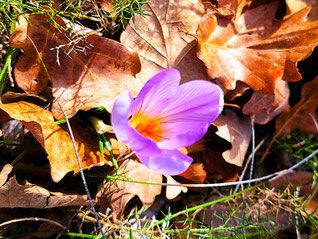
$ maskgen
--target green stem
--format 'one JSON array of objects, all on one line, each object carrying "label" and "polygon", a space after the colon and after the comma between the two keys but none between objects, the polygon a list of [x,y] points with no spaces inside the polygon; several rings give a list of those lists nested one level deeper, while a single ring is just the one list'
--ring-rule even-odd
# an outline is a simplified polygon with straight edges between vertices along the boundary
[{"label": "green stem", "polygon": [[105,160],[104,155],[104,149],[103,142],[101,138],[100,134],[97,134],[98,140],[100,151],[102,155],[102,160]]},{"label": "green stem", "polygon": [[25,148],[15,159],[11,164],[13,166],[21,160],[27,151]]},{"label": "green stem", "polygon": [[118,165],[116,158],[114,156],[111,145],[109,141],[105,136],[103,133],[101,136],[103,140],[104,144],[109,152],[115,167],[117,169],[119,168]]},{"label": "green stem", "polygon": [[159,183],[147,182],[143,181],[131,180],[127,178],[119,178],[115,176],[107,175],[97,176],[99,175],[89,175],[92,177],[100,177],[113,180],[122,181],[133,183],[143,184],[158,185],[164,185],[163,183]]},{"label": "green stem", "polygon": [[180,215],[190,212],[206,207],[222,202],[234,197],[238,196],[242,194],[250,191],[256,188],[256,186],[253,186],[237,193],[209,202],[183,210],[169,216],[168,216],[161,220],[153,224],[148,227],[143,228],[143,231],[145,231],[155,227],[163,223],[163,222],[172,220],[172,219],[177,217]]},{"label": "green stem", "polygon": [[1,96],[4,89],[5,89],[7,76],[7,70],[9,66],[10,62],[13,56],[14,58],[18,51],[18,49],[9,47],[7,56],[3,67],[0,73],[0,94]]}]

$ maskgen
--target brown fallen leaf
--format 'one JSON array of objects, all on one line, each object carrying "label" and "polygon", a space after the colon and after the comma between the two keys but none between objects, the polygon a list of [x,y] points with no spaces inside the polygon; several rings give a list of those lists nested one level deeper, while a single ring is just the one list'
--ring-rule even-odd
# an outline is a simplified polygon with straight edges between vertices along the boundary
[{"label": "brown fallen leaf", "polygon": [[203,163],[205,170],[207,173],[207,178],[212,180],[231,181],[235,181],[238,177],[238,173],[242,166],[244,158],[250,142],[251,128],[250,119],[246,116],[240,117],[230,110],[225,110],[225,115],[220,115],[213,124],[218,129],[215,133],[210,129],[203,139],[205,147],[199,154],[191,155],[194,158],[199,157]]},{"label": "brown fallen leaf", "polygon": [[218,13],[226,17],[235,17],[239,2],[238,0],[218,0],[218,8],[216,9]]},{"label": "brown fallen leaf", "polygon": [[5,165],[0,174],[0,208],[42,208],[40,209],[67,206],[88,206],[89,204],[86,195],[69,195],[57,192],[51,192],[39,186],[26,182],[26,181],[21,184],[17,183],[15,176],[8,178],[8,174],[13,170],[10,164]]},{"label": "brown fallen leaf", "polygon": [[[167,186],[166,189],[166,196],[168,200],[170,200],[174,199],[182,192],[186,193],[188,190],[188,188],[181,186]],[[170,176],[166,176],[167,182],[169,184],[177,184],[179,183]]]},{"label": "brown fallen leaf", "polygon": [[217,126],[218,130],[216,133],[218,136],[230,142],[232,146],[231,149],[225,151],[221,154],[226,162],[237,166],[242,168],[243,161],[245,157],[245,154],[248,148],[250,140],[251,134],[251,125],[249,117],[244,116],[241,118],[233,112],[229,110],[225,110],[225,115],[220,115],[217,119],[213,124],[213,125]]},{"label": "brown fallen leaf", "polygon": [[[107,207],[110,207],[112,210],[112,214],[117,218],[121,216],[126,205],[133,197],[137,195],[145,207],[146,206],[151,206],[155,199],[155,197],[161,193],[161,185],[156,185],[136,183],[121,181],[116,181],[116,185],[113,181],[108,181],[104,186],[102,190],[97,194],[97,204],[101,206],[100,211],[105,212]],[[144,165],[133,160],[128,159],[124,164],[120,166],[119,172],[116,174],[121,175],[124,173],[125,177],[131,180],[148,182],[153,183],[162,183],[162,175],[158,173],[151,171]]]},{"label": "brown fallen leaf", "polygon": [[279,177],[279,175],[276,177],[269,180],[269,188],[275,188],[277,189],[281,187],[285,188],[288,184],[292,184],[295,188],[299,186],[307,184],[311,182],[313,177],[312,173],[304,171],[299,171],[295,172],[291,172]]},{"label": "brown fallen leaf", "polygon": [[121,42],[133,51],[138,51],[142,66],[141,72],[137,74],[137,78],[145,82],[156,73],[161,70],[168,68],[175,68],[180,70],[183,82],[195,79],[208,79],[203,63],[196,57],[196,52],[197,44],[195,39],[189,34],[194,34],[201,18],[204,13],[204,6],[197,0],[192,1],[174,0],[154,0],[142,6],[145,9],[151,9],[147,12],[151,16],[144,17],[137,15],[134,23],[131,22],[121,36]]},{"label": "brown fallen leaf", "polygon": [[306,22],[303,20],[310,10],[307,8],[295,13],[281,20],[274,19],[278,4],[274,2],[269,4],[264,4],[255,8],[245,12],[235,20],[231,20],[215,14],[211,12],[206,14],[201,21],[197,32],[200,50],[198,54],[199,58],[205,63],[209,74],[212,78],[216,78],[223,84],[226,89],[234,89],[237,81],[242,81],[256,91],[260,91],[266,94],[274,94],[277,80],[281,79],[285,81],[297,81],[302,78],[296,67],[297,62],[304,59],[310,55],[313,49],[318,43],[318,21],[314,22]]},{"label": "brown fallen leaf", "polygon": [[240,117],[235,113],[229,110],[225,110],[223,114],[219,116],[202,139],[189,147],[185,148],[194,161],[203,163],[203,167],[199,165],[193,164],[185,173],[185,175],[181,174],[181,176],[199,183],[197,180],[203,180],[206,178],[211,180],[230,181],[235,181],[238,177],[238,173],[242,166],[245,155],[249,145],[251,132],[251,126],[249,117],[246,116]]},{"label": "brown fallen leaf", "polygon": [[209,147],[201,153],[202,160],[205,166],[205,169],[207,173],[207,179],[214,180],[214,181],[231,182],[236,181],[239,176],[238,173],[240,171],[241,167],[239,167],[224,160],[222,156],[222,152],[220,152]]},{"label": "brown fallen leaf", "polygon": [[250,100],[244,105],[242,110],[245,115],[255,115],[255,123],[260,124],[266,124],[276,116],[285,111],[289,110],[288,98],[289,100],[289,90],[288,83],[279,79],[276,83],[275,95],[267,95],[261,92],[254,92]]},{"label": "brown fallen leaf", "polygon": [[[150,183],[162,183],[163,178],[161,174],[152,171],[142,164],[132,159],[128,159],[121,165],[118,171],[117,175],[123,175],[119,178],[128,178],[129,180],[138,181],[148,182],[151,184],[141,183],[137,183],[122,181],[109,181],[104,185],[103,189],[99,191],[96,197],[97,203],[100,207],[100,209],[103,213],[109,206],[112,210],[112,215],[117,218],[121,217],[124,209],[127,204],[134,196],[138,196],[143,205],[148,207],[152,205],[155,199],[155,197],[161,193],[162,185],[153,185]],[[166,195],[168,199],[172,199],[178,196],[182,192],[187,192],[187,188],[179,186],[168,186],[166,189]],[[177,184],[177,182],[171,177],[167,177],[167,183]]]},{"label": "brown fallen leaf", "polygon": [[313,21],[318,20],[318,1],[316,0],[296,0],[298,1],[292,0],[286,0],[286,4],[291,15],[292,14],[302,9],[307,7],[311,7],[311,9],[307,17],[306,18],[307,21]]},{"label": "brown fallen leaf", "polygon": [[[15,79],[19,87],[28,93],[38,94],[46,88],[49,80],[48,74],[52,80],[53,88],[52,90],[55,100],[52,107],[52,111],[55,118],[62,120],[63,116],[56,102],[58,100],[68,117],[72,117],[79,109],[87,110],[93,107],[104,106],[110,112],[115,98],[122,92],[130,89],[135,96],[143,85],[133,77],[140,71],[140,61],[137,53],[132,53],[124,46],[120,43],[113,40],[101,37],[92,32],[87,32],[87,29],[72,36],[71,30],[67,31],[59,30],[48,24],[48,18],[44,15],[33,15],[28,18],[30,23],[19,28],[19,30],[14,32],[10,39],[10,46],[24,49],[24,53],[18,60],[14,69]],[[62,26],[66,28],[67,26],[61,18],[56,17],[55,20]],[[46,69],[44,67],[37,53],[40,54]],[[70,43],[69,38],[73,39]]]},{"label": "brown fallen leaf", "polygon": [[8,164],[6,164],[2,169],[0,173],[0,187],[4,185],[6,182],[8,178],[8,176],[11,172],[13,168],[12,165]]},{"label": "brown fallen leaf", "polygon": [[[33,135],[47,152],[51,170],[51,175],[54,182],[60,181],[68,172],[73,171],[77,173],[79,169],[71,139],[68,133],[55,123],[51,112],[47,111],[36,105],[22,101],[20,102],[5,104],[0,104],[0,122],[5,122],[11,119],[15,119],[21,121],[24,125]],[[91,167],[95,165],[111,165],[110,157],[105,156],[105,160],[102,159],[99,149],[97,138],[91,134],[88,130],[78,125],[72,124],[77,146],[83,169]]]},{"label": "brown fallen leaf", "polygon": [[[237,82],[236,86],[234,90],[228,90],[224,88],[222,88],[222,89],[224,93],[224,100],[225,102],[229,102],[233,101],[236,97],[240,97],[240,96],[244,95],[245,92],[250,89],[247,85],[240,81],[237,81]],[[222,84],[218,84],[221,85],[222,87]]]},{"label": "brown fallen leaf", "polygon": [[316,125],[318,121],[318,116],[316,111],[318,107],[318,76],[315,79],[303,85],[301,96],[301,99],[296,105],[291,108],[289,112],[284,113],[279,116],[276,121],[276,129],[275,138],[283,134],[289,134],[292,130],[299,129],[305,132],[310,133],[318,133],[318,125]]},{"label": "brown fallen leaf", "polygon": [[96,0],[96,1],[100,6],[102,10],[103,8],[103,10],[108,12],[111,11],[115,4],[115,1],[113,0]]}]

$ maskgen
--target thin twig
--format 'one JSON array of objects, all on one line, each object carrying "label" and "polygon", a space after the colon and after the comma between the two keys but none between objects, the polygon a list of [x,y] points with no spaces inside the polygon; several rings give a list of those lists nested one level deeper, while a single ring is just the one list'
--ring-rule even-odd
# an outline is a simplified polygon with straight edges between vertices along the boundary
[{"label": "thin twig", "polygon": [[[255,132],[254,125],[255,117],[253,114],[251,117],[251,131],[252,147],[252,155],[250,169],[249,180],[253,179],[252,178],[253,170],[254,166],[255,154]],[[249,188],[251,185],[251,183],[249,183],[248,186]]]},{"label": "thin twig", "polygon": [[299,162],[293,166],[285,170],[282,170],[284,171],[273,178],[271,179],[273,180],[278,178],[291,172],[295,169],[303,164],[313,157],[318,153],[318,149],[316,150],[304,159]]},{"label": "thin twig", "polygon": [[[299,162],[293,166],[287,169],[276,172],[265,176],[249,180],[238,181],[236,182],[223,183],[201,184],[180,184],[160,183],[144,182],[142,181],[130,180],[126,178],[118,178],[111,176],[105,176],[105,178],[113,180],[124,181],[132,183],[146,184],[153,185],[169,186],[186,187],[200,188],[211,187],[218,187],[233,186],[237,185],[246,184],[262,181],[270,179],[275,179],[280,177],[289,173],[309,160],[318,153],[318,149],[312,153],[304,159]],[[91,177],[96,177],[96,175],[92,175]]]},{"label": "thin twig", "polygon": [[0,224],[0,228],[1,227],[14,223],[28,221],[44,221],[55,225],[63,229],[66,229],[66,227],[59,223],[55,221],[49,219],[37,217],[27,217],[25,218],[15,219],[8,221],[5,222]]},{"label": "thin twig", "polygon": [[98,218],[97,213],[93,204],[91,196],[87,185],[85,177],[83,171],[80,161],[75,141],[71,127],[68,119],[63,109],[58,100],[55,102],[57,102],[65,118],[66,122],[69,132],[73,145],[77,161],[79,167],[80,173],[83,183],[88,199],[92,210],[97,223],[98,227],[103,239],[107,239],[106,238],[103,232],[100,222]]},{"label": "thin twig", "polygon": [[315,125],[316,129],[317,131],[318,129],[318,124],[314,116],[310,113],[309,114],[313,121]]},{"label": "thin twig", "polygon": [[[244,177],[247,170],[249,164],[252,158],[252,153],[251,153],[248,158],[243,169],[241,174],[239,178],[239,181],[242,181]],[[256,146],[255,150],[255,154],[263,144],[264,143],[266,138],[263,138],[260,143]],[[235,189],[234,192],[235,193],[236,193],[241,185],[239,184],[237,184]]]}]

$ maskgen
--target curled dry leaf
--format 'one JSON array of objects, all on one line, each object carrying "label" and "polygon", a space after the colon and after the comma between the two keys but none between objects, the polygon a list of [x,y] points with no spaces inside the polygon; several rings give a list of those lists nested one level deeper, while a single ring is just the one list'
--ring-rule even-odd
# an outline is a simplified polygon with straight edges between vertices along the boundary
[{"label": "curled dry leaf", "polygon": [[232,146],[231,149],[225,151],[221,154],[226,162],[237,166],[242,168],[243,161],[250,142],[251,132],[251,125],[249,117],[244,116],[241,118],[233,112],[229,110],[225,110],[225,115],[220,115],[217,119],[213,124],[213,125],[217,126],[218,130],[216,133],[217,135],[231,143]]},{"label": "curled dry leaf", "polygon": [[[126,205],[134,196],[138,196],[144,206],[151,206],[155,199],[155,197],[161,193],[162,185],[152,185],[151,183],[162,183],[163,178],[161,174],[152,171],[142,164],[138,162],[131,159],[127,159],[121,166],[117,174],[122,175],[121,178],[128,178],[129,180],[147,182],[145,183],[137,183],[121,181],[109,181],[105,184],[103,188],[97,195],[97,204],[101,206],[100,210],[105,211],[107,207],[111,207],[113,216],[117,218],[121,216]],[[180,191],[186,192],[187,189],[183,187],[178,187],[176,191],[176,186],[167,187],[167,198],[172,199],[177,196],[182,192]],[[171,177],[167,177],[167,181],[170,183],[178,183]],[[147,184],[148,181],[150,184]]]},{"label": "curled dry leaf", "polygon": [[223,84],[226,89],[234,89],[237,81],[242,81],[256,91],[260,91],[266,94],[274,94],[277,80],[281,79],[285,81],[297,81],[302,78],[296,67],[297,62],[309,56],[313,49],[318,43],[318,21],[314,22],[305,22],[304,18],[308,13],[309,9],[307,8],[295,13],[288,17],[281,20],[274,19],[277,8],[277,3],[265,4],[245,12],[235,20],[222,17],[211,12],[206,14],[201,21],[197,32],[198,36],[200,50],[198,54],[199,58],[205,63],[209,74],[212,78],[217,78]]},{"label": "curled dry leaf", "polygon": [[39,186],[26,182],[19,184],[16,180],[15,176],[8,179],[8,175],[12,169],[12,165],[5,165],[0,174],[0,208],[42,208],[40,209],[67,206],[88,206],[89,204],[86,198],[88,196],[78,195],[69,195],[57,192],[51,192]]},{"label": "curled dry leaf", "polygon": [[2,171],[0,173],[0,187],[4,185],[8,179],[8,176],[11,172],[13,168],[10,164],[6,164],[2,169]]},{"label": "curled dry leaf", "polygon": [[154,0],[142,7],[151,10],[146,12],[151,16],[144,17],[137,15],[135,22],[130,24],[121,36],[121,42],[126,46],[134,51],[138,51],[141,60],[142,70],[136,77],[142,80],[146,81],[156,73],[161,70],[168,68],[175,68],[180,70],[183,81],[198,79],[207,79],[204,65],[196,56],[197,43],[190,34],[194,34],[201,18],[204,13],[204,6],[197,0],[192,1],[174,0]]},{"label": "curled dry leaf", "polygon": [[[51,175],[54,182],[60,181],[68,172],[73,171],[77,173],[79,169],[71,139],[67,131],[54,123],[52,113],[38,106],[31,103],[21,101],[21,102],[5,104],[0,104],[0,122],[5,122],[11,119],[15,119],[21,121],[24,125],[33,135],[47,152],[51,170]],[[77,147],[83,169],[85,169],[97,165],[112,164],[109,156],[104,158],[109,160],[103,160],[99,150],[97,139],[86,129],[77,125],[73,124],[73,132],[75,136]]]},{"label": "curled dry leaf", "polygon": [[[87,110],[93,107],[104,106],[110,112],[114,100],[122,91],[131,90],[133,94],[137,94],[143,85],[133,77],[140,71],[140,61],[137,53],[132,53],[123,45],[113,40],[101,37],[92,32],[82,31],[73,36],[70,30],[64,31],[48,24],[49,20],[45,15],[33,15],[29,17],[30,23],[19,27],[19,30],[14,32],[10,39],[10,46],[24,49],[24,54],[19,58],[14,70],[15,79],[19,87],[28,93],[36,94],[42,92],[47,86],[49,78],[52,78],[53,90],[53,96],[59,101],[68,117],[72,117],[79,109]],[[55,118],[62,120],[63,116],[55,100],[53,104],[52,111]],[[61,18],[56,17],[54,20],[67,29],[67,26]],[[42,56],[43,64],[39,56]]]},{"label": "curled dry leaf", "polygon": [[260,124],[266,124],[276,116],[281,113],[289,109],[288,98],[289,100],[289,90],[288,83],[279,79],[276,83],[276,89],[274,95],[267,95],[261,92],[254,92],[250,100],[244,105],[242,110],[244,114],[249,115],[255,115],[255,123]]},{"label": "curled dry leaf", "polygon": [[310,133],[318,133],[318,116],[316,111],[318,107],[318,76],[313,80],[305,84],[304,85],[302,90],[301,99],[296,105],[291,108],[289,112],[284,113],[279,116],[276,121],[276,134],[275,132],[276,137],[283,134],[289,134],[292,130],[299,129],[305,132]]}]

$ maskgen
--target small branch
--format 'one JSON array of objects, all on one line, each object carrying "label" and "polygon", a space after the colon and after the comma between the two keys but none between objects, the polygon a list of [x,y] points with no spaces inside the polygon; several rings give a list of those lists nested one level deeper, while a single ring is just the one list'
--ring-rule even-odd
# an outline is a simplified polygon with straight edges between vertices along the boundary
[{"label": "small branch", "polygon": [[[245,164],[245,166],[239,178],[239,182],[240,180],[241,182],[244,177],[247,170],[249,164],[252,158],[252,153],[251,153],[248,158]],[[263,144],[264,143],[266,138],[263,138],[261,142],[257,145],[255,149],[255,154]],[[234,192],[235,194],[238,191],[240,184],[237,184],[235,189]]]},{"label": "small branch", "polygon": [[66,229],[66,227],[59,223],[55,221],[49,219],[36,217],[25,217],[27,218],[14,219],[0,224],[0,228],[1,227],[14,223],[28,221],[44,221],[55,225],[63,229]]},{"label": "small branch", "polygon": [[[255,154],[255,132],[254,125],[255,117],[253,114],[251,117],[251,130],[252,146],[252,153],[250,169],[249,180],[253,179],[252,178],[253,170],[254,166]],[[249,188],[251,185],[251,183],[249,183],[248,186]]]},{"label": "small branch", "polygon": [[[102,177],[109,179],[121,181],[126,181],[126,182],[143,184],[156,185],[167,186],[188,187],[200,188],[211,187],[218,187],[233,186],[237,185],[246,184],[262,181],[270,179],[275,179],[280,177],[289,173],[309,160],[318,153],[318,149],[298,163],[291,167],[285,170],[283,170],[261,177],[253,179],[234,182],[224,183],[201,184],[178,184],[160,183],[146,182],[142,181],[130,180],[126,178],[118,178],[113,176],[109,176],[107,175]],[[99,177],[95,175],[93,176],[90,177]]]},{"label": "small branch", "polygon": [[79,157],[77,148],[75,143],[75,139],[73,133],[68,119],[63,109],[58,100],[55,102],[57,102],[65,118],[66,122],[69,132],[73,145],[76,157],[83,183],[87,196],[89,200],[90,205],[96,220],[98,227],[103,239],[107,239],[106,238],[103,232],[100,222],[98,218],[97,213],[93,204],[91,196],[87,185],[86,181],[81,164]]}]

